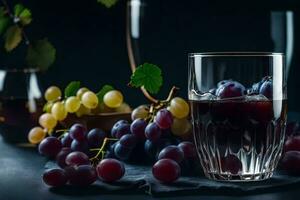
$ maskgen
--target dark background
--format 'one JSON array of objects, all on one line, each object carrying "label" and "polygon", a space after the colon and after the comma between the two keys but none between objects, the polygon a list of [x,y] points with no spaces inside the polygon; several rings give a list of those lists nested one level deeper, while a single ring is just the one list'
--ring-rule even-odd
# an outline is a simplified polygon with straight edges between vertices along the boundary
[{"label": "dark background", "polygon": [[[143,22],[141,46],[142,62],[149,62],[157,64],[163,69],[164,83],[160,97],[166,96],[171,86],[175,85],[181,88],[180,96],[187,96],[187,53],[192,52],[223,51],[274,51],[274,42],[271,37],[270,26],[270,16],[271,10],[283,11],[287,9],[294,11],[295,39],[294,55],[290,72],[288,93],[290,110],[300,111],[300,106],[297,106],[297,90],[300,86],[298,75],[300,72],[298,55],[300,47],[299,34],[300,16],[298,11],[299,7],[297,0],[233,1],[183,0],[179,1],[163,0],[148,0]],[[94,0],[77,1],[45,0],[13,0],[8,3],[21,2],[32,10],[34,20],[27,31],[30,38],[39,39],[46,37],[53,43],[57,50],[57,59],[54,65],[41,78],[44,87],[54,84],[64,87],[67,83],[73,80],[80,80],[84,85],[96,91],[104,84],[111,84],[122,91],[127,101],[134,106],[146,102],[140,90],[129,88],[127,84],[131,75],[127,54],[125,32],[126,0],[119,0],[117,5],[109,10]],[[23,61],[25,56],[24,46],[19,48],[12,54],[5,53],[1,42],[0,61],[0,68],[17,68],[25,65]]]}]

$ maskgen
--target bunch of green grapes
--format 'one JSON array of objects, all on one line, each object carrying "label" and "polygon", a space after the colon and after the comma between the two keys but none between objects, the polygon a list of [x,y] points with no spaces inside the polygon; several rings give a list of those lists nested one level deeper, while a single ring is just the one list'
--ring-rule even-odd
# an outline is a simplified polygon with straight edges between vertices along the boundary
[{"label": "bunch of green grapes", "polygon": [[47,102],[44,107],[45,113],[39,117],[39,123],[40,127],[38,126],[31,129],[28,135],[28,139],[31,144],[37,144],[41,142],[46,136],[48,134],[52,133],[59,121],[65,120],[69,113],[74,114],[78,117],[85,115],[95,115],[100,113],[115,112],[130,112],[131,110],[130,106],[123,101],[124,100],[123,96],[121,92],[117,90],[111,90],[105,93],[105,94],[101,100],[99,98],[95,93],[84,87],[81,88],[77,91],[76,96],[72,96],[65,98],[62,97],[62,93],[60,89],[56,86],[51,86],[45,91],[44,97]]}]

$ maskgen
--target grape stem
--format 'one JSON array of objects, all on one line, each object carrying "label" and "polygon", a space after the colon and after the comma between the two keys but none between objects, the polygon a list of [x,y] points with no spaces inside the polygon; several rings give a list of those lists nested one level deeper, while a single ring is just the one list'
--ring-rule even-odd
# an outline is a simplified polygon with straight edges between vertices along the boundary
[{"label": "grape stem", "polygon": [[106,145],[109,141],[116,141],[119,139],[112,138],[108,138],[106,137],[103,142],[100,148],[89,149],[91,150],[89,151],[98,151],[98,152],[94,157],[90,158],[91,163],[92,162],[99,161],[98,157],[101,155],[101,159],[103,159],[105,151],[104,153],[104,149]]}]

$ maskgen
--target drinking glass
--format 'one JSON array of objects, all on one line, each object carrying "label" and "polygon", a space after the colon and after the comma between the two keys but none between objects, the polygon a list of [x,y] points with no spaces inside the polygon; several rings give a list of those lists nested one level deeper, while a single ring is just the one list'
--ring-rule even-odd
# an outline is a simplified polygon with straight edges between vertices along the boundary
[{"label": "drinking glass", "polygon": [[252,52],[246,53],[193,53],[189,54],[189,72],[188,95],[191,108],[194,139],[199,157],[205,174],[208,178],[216,180],[233,181],[246,181],[263,180],[271,177],[280,158],[283,145],[287,114],[287,94],[286,75],[284,55],[280,53],[264,53]]}]

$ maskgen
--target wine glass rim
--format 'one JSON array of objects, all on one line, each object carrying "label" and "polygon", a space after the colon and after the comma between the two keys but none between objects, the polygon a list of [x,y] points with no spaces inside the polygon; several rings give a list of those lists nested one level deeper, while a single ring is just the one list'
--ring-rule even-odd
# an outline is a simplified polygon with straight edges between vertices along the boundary
[{"label": "wine glass rim", "polygon": [[0,69],[0,71],[2,71],[12,73],[21,73],[19,72],[26,73],[33,73],[41,71],[40,69],[36,68],[19,68],[21,69],[15,68],[4,68]]},{"label": "wine glass rim", "polygon": [[234,56],[239,57],[273,57],[278,56],[283,57],[284,55],[284,53],[274,52],[205,52],[201,53],[188,53],[189,57],[236,57]]}]

